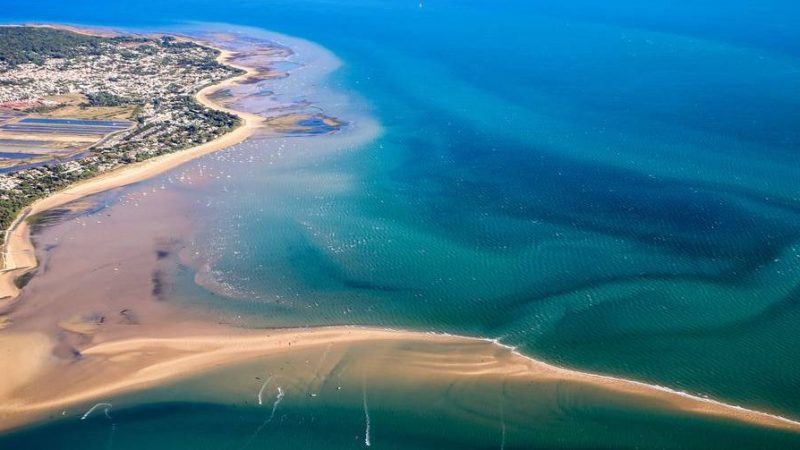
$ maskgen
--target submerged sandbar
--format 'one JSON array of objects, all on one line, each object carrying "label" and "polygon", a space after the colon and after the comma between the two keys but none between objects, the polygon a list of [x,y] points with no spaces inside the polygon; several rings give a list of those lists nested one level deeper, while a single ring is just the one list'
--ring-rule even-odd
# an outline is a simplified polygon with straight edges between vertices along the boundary
[{"label": "submerged sandbar", "polygon": [[[394,386],[405,393],[420,385],[444,386],[459,400],[467,417],[489,419],[475,412],[480,410],[494,419],[500,409],[508,429],[525,427],[529,417],[554,418],[548,411],[560,407],[561,395],[597,404],[690,417],[703,417],[767,427],[792,432],[800,431],[800,422],[638,382],[557,367],[520,354],[493,341],[469,337],[372,328],[340,327],[274,330],[249,330],[201,320],[168,304],[148,305],[147,320],[139,323],[129,309],[120,309],[118,321],[100,324],[92,317],[70,314],[55,322],[56,328],[40,327],[34,316],[45,316],[55,308],[43,301],[39,310],[23,306],[15,313],[28,315],[0,334],[0,348],[4,356],[1,371],[10,375],[0,394],[0,428],[9,429],[57,414],[80,418],[88,404],[147,390],[225,367],[236,369],[241,365],[270,364],[288,356],[306,352],[320,358],[306,370],[296,370],[284,375],[292,380],[293,392],[317,394],[319,384],[335,377],[348,387],[369,381],[371,386]],[[30,213],[42,212],[87,195],[130,184],[168,170],[191,159],[245,139],[263,118],[234,110],[246,120],[244,126],[218,140],[200,147],[153,160],[83,183],[35,204]],[[18,247],[9,253],[13,269],[23,271],[36,265],[27,222],[21,220],[11,237]],[[204,396],[220,401],[262,400],[249,383],[213,384]],[[101,306],[100,299],[88,296],[58,306],[59,313],[72,308],[77,312]],[[212,87],[198,93],[198,101],[220,108],[215,99]],[[291,122],[305,127],[316,124],[293,116]],[[56,336],[67,335],[69,346],[59,346]],[[147,291],[147,278],[125,280],[133,285],[140,281]],[[10,283],[14,274],[6,272],[2,280]],[[219,57],[229,62],[232,55],[224,53]],[[496,404],[502,399],[515,407]],[[480,394],[487,386],[491,396]],[[151,299],[142,294],[142,303]],[[70,287],[66,278],[62,286]]]}]

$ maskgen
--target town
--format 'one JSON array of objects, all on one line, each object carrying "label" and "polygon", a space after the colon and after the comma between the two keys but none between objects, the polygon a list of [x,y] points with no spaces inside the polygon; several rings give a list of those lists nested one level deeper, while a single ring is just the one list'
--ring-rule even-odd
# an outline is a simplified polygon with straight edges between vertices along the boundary
[{"label": "town", "polygon": [[240,70],[217,62],[218,50],[176,37],[127,35],[97,36],[46,27],[10,26],[0,28],[0,164],[0,227],[7,229],[21,210],[36,200],[73,183],[128,164],[202,144],[221,136],[239,125],[239,119],[235,115],[205,107],[196,101],[194,94],[202,88],[240,74]]}]

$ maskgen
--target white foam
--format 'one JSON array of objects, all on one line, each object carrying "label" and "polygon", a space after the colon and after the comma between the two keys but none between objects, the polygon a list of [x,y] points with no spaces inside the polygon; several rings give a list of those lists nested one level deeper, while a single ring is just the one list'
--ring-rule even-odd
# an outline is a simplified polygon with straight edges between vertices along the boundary
[{"label": "white foam", "polygon": [[96,409],[100,407],[104,407],[104,412],[107,418],[111,419],[110,412],[113,404],[109,403],[102,402],[96,404],[84,413],[80,420],[84,420]]},{"label": "white foam", "polygon": [[270,417],[268,419],[265,423],[266,424],[270,423],[274,417],[278,406],[284,397],[284,393],[283,389],[279,386],[278,385],[277,390],[278,392],[276,398],[275,402],[274,402]]},{"label": "white foam", "polygon": [[[428,331],[424,333],[437,336],[448,337],[454,337],[467,340],[488,342],[508,350],[513,354],[521,358],[562,371],[570,372],[603,381],[611,381],[629,384],[672,394],[704,403],[761,417],[770,418],[800,428],[800,421],[779,415],[752,409],[724,402],[703,396],[686,392],[655,384],[651,384],[629,379],[580,371],[547,363],[521,353],[516,347],[500,342],[500,338],[490,338],[453,334],[444,332]],[[420,331],[403,329],[393,329],[385,327],[381,330],[392,332],[421,333]],[[352,325],[346,328],[361,329],[375,329]]]},{"label": "white foam", "polygon": [[264,382],[261,386],[257,396],[259,406],[263,404],[262,399],[263,393],[266,387],[270,381],[272,377],[271,374]]},{"label": "white foam", "polygon": [[274,401],[270,416],[263,421],[257,428],[247,441],[240,449],[244,449],[248,447],[257,436],[264,427],[270,423],[273,419],[275,415],[278,406],[284,397],[285,393],[283,389],[279,385],[277,388],[277,393],[275,401]]},{"label": "white foam", "polygon": [[365,384],[364,384],[362,389],[362,393],[363,405],[365,417],[365,446],[370,448],[371,444],[370,432],[371,428],[371,423],[368,406]]},{"label": "white foam", "polygon": [[516,356],[561,370],[578,373],[587,377],[600,380],[620,382],[669,393],[693,400],[759,416],[771,418],[782,422],[796,426],[800,426],[800,421],[794,420],[783,416],[755,410],[690,393],[655,384],[651,384],[629,379],[599,374],[578,371],[546,363],[523,354],[517,350],[517,347],[501,343],[499,338],[485,338],[465,336],[459,336],[464,338],[488,342],[506,349]]}]

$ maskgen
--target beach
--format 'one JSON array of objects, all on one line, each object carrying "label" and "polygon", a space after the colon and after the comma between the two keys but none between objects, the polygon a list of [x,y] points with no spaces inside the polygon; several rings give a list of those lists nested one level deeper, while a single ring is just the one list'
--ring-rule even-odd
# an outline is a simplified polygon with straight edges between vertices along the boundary
[{"label": "beach", "polygon": [[[0,422],[5,430],[56,411],[69,410],[76,414],[75,406],[110,399],[123,394],[201,374],[215,368],[258,361],[265,366],[271,360],[293,352],[332,350],[359,344],[381,356],[377,360],[397,358],[390,373],[382,364],[357,361],[370,367],[371,379],[400,378],[410,384],[438,379],[448,382],[470,382],[491,380],[499,385],[510,382],[519,389],[527,383],[546,386],[550,383],[571,383],[578,389],[628,405],[645,405],[648,409],[676,414],[700,415],[800,433],[800,422],[646,384],[607,376],[584,373],[557,367],[524,356],[511,349],[483,339],[408,331],[345,327],[259,331],[246,331],[200,323],[165,327],[162,334],[150,326],[146,332],[138,331],[136,337],[104,338],[82,350],[82,360],[68,370],[61,367],[50,367],[43,361],[52,344],[42,335],[3,336],[3,372],[12,376],[0,392]],[[396,349],[411,347],[415,352],[388,353],[385,344],[390,344]],[[538,387],[530,387],[529,395],[542,399],[543,394]],[[325,373],[295,374],[291,377],[325,377]],[[328,355],[330,367],[355,361],[337,361]],[[231,387],[219,386],[222,394]],[[43,383],[30,382],[37,379],[49,381]]]},{"label": "beach", "polygon": [[[742,385],[770,383],[752,375],[708,368],[700,350],[707,303],[686,300],[743,297],[725,307],[733,313],[708,328],[727,338],[730,324],[757,327],[741,317],[771,318],[779,315],[760,303],[760,272],[746,284],[730,283],[718,255],[741,250],[709,238],[697,245],[716,259],[682,255],[677,249],[700,232],[685,232],[668,217],[654,240],[630,207],[621,216],[626,232],[616,231],[605,213],[620,202],[614,195],[619,179],[663,193],[653,180],[606,168],[596,170],[548,154],[516,165],[495,161],[495,142],[461,134],[487,116],[492,127],[512,108],[499,97],[479,97],[492,107],[481,117],[458,101],[476,94],[420,60],[411,64],[388,53],[381,69],[404,89],[390,104],[429,108],[417,118],[401,109],[389,115],[388,138],[375,131],[354,138],[350,130],[374,123],[354,113],[341,92],[319,94],[331,104],[316,105],[303,94],[322,85],[309,67],[275,76],[275,85],[259,86],[251,80],[272,72],[235,62],[240,55],[223,48],[217,60],[247,72],[196,93],[197,102],[241,117],[242,125],[210,143],[121,168],[37,201],[17,218],[6,238],[0,293],[0,372],[8,375],[0,389],[0,433],[92,424],[113,436],[119,419],[140,420],[163,405],[201,410],[221,405],[233,421],[254,411],[254,426],[240,433],[246,448],[256,436],[273,438],[296,419],[306,425],[329,415],[354,413],[360,430],[346,442],[368,447],[390,429],[425,439],[418,422],[437,428],[442,417],[455,423],[456,444],[504,448],[508,437],[520,448],[538,447],[540,434],[550,446],[635,446],[675,429],[702,440],[705,429],[730,437],[732,429],[792,442],[800,436],[800,422],[792,409],[747,395],[729,396],[730,384],[716,391],[690,381],[708,374],[739,377]],[[222,89],[248,86],[252,109],[223,106],[213,95]],[[70,205],[70,211],[42,226],[32,244],[30,217]],[[680,373],[672,378],[636,370],[643,361]],[[307,133],[308,118],[331,113],[342,120],[321,119],[323,134]],[[35,278],[20,292],[13,280],[38,267]],[[429,88],[436,83],[454,88],[453,103]],[[287,111],[277,90],[285,88],[299,112]],[[638,348],[638,332],[658,342],[653,348]],[[584,183],[595,175],[605,183],[594,192]],[[470,148],[462,160],[446,153],[451,148]],[[152,414],[169,426],[181,417]],[[736,354],[737,359],[754,368],[760,361]],[[592,442],[592,432],[620,439]],[[779,268],[793,256],[783,254],[772,263]],[[272,133],[269,139],[253,139],[260,128]],[[667,346],[672,332],[687,340]],[[629,341],[636,351],[611,351]],[[450,165],[464,164],[451,180]],[[577,205],[568,215],[554,212]],[[543,197],[528,204],[524,195]],[[679,275],[662,273],[666,264]],[[232,152],[212,153],[238,144]],[[722,218],[739,217],[724,209]],[[195,41],[216,47],[213,39]],[[280,114],[266,118],[253,111]],[[572,196],[571,185],[584,190]]]},{"label": "beach", "polygon": [[196,93],[195,97],[197,101],[206,107],[234,114],[239,117],[242,123],[236,129],[214,140],[198,146],[149,159],[145,161],[121,167],[104,174],[76,184],[37,201],[23,210],[6,232],[3,253],[4,268],[0,276],[0,301],[8,302],[14,299],[20,291],[13,281],[28,272],[35,269],[37,264],[27,219],[35,215],[87,196],[134,183],[150,178],[199,157],[228,147],[244,141],[263,123],[264,118],[251,113],[228,109],[208,97],[210,94],[248,79],[258,73],[252,68],[230,62],[236,55],[221,49],[216,49],[220,52],[217,61],[244,71],[245,73],[215,85],[205,87]]}]

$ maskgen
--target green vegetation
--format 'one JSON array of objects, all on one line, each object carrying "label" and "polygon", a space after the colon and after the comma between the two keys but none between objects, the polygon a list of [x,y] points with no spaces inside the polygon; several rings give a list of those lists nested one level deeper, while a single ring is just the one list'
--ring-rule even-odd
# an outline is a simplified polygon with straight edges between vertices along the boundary
[{"label": "green vegetation", "polygon": [[59,108],[59,105],[40,105],[29,108],[25,109],[25,112],[39,114],[46,114],[55,110]]},{"label": "green vegetation", "polygon": [[[217,138],[239,125],[239,119],[235,115],[203,107],[192,95],[199,89],[198,76],[208,84],[242,73],[241,71],[217,62],[218,51],[195,43],[170,37],[150,38],[123,36],[110,38],[85,35],[63,30],[40,27],[0,27],[0,67],[7,96],[24,98],[60,94],[60,71],[83,69],[95,67],[101,56],[112,56],[103,59],[105,67],[95,75],[88,73],[79,93],[87,97],[80,107],[107,107],[132,106],[136,127],[98,143],[89,154],[73,161],[40,166],[0,175],[7,188],[0,189],[0,228],[7,229],[20,212],[35,201],[67,187],[75,182],[124,165],[195,146]],[[24,64],[43,64],[51,58],[64,58],[60,63],[48,67],[44,78],[31,77],[31,68],[17,66]],[[142,93],[137,79],[149,76],[149,82],[161,89]],[[25,111],[43,114],[62,105],[39,105]],[[27,94],[19,86],[29,86]]]},{"label": "green vegetation", "polygon": [[178,96],[167,105],[169,110],[181,110],[184,118],[198,123],[185,125],[170,133],[157,133],[155,139],[154,150],[150,152],[137,152],[134,157],[129,154],[135,152],[139,145],[137,140],[141,135],[158,129],[160,125],[149,123],[140,125],[112,148],[102,148],[94,149],[95,153],[119,158],[126,163],[141,161],[156,156],[192,147],[210,141],[232,130],[240,125],[240,119],[233,114],[204,107],[198,103],[190,96]]},{"label": "green vegetation", "polygon": [[12,192],[7,192],[0,203],[0,228],[7,229],[22,210],[38,199],[46,197],[51,193],[64,188],[77,181],[95,176],[97,172],[92,167],[88,167],[81,172],[63,173],[56,164],[37,169],[47,173],[46,177],[27,180],[21,184]]},{"label": "green vegetation", "polygon": [[7,27],[0,27],[0,62],[4,62],[10,67],[26,63],[43,64],[47,58],[64,58],[77,56],[88,51],[96,50],[100,43],[113,41],[113,39],[80,34],[64,30],[40,27]]},{"label": "green vegetation", "polygon": [[107,92],[99,92],[97,93],[87,93],[86,96],[87,100],[84,106],[105,106],[109,107],[126,105],[130,103],[127,99]]}]

